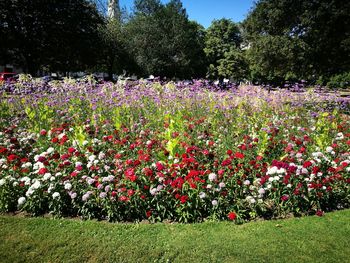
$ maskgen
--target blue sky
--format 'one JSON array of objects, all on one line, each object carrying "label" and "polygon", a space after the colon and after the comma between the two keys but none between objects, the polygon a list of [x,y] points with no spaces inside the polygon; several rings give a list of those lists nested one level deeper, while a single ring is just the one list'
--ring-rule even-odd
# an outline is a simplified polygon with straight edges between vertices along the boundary
[{"label": "blue sky", "polygon": [[[208,27],[214,19],[226,18],[230,18],[235,22],[239,22],[243,20],[246,16],[253,5],[254,0],[182,0],[183,5],[186,9],[190,19],[195,20],[204,26],[204,27]],[[119,0],[121,8],[125,6],[129,9],[133,6],[133,0]],[[169,2],[166,0],[162,0],[163,3]]]}]

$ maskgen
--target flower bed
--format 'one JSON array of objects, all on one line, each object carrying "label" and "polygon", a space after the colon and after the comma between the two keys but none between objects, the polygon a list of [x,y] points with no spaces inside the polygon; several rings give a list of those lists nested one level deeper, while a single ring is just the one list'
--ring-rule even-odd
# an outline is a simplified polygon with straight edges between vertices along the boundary
[{"label": "flower bed", "polygon": [[22,210],[34,215],[49,213],[58,216],[78,216],[116,221],[138,221],[146,219],[153,221],[171,220],[181,222],[195,222],[210,219],[241,222],[258,218],[276,218],[291,215],[316,214],[321,215],[325,211],[349,207],[350,163],[350,117],[344,113],[350,106],[336,97],[327,97],[309,92],[295,93],[284,91],[274,91],[270,93],[257,87],[242,87],[225,91],[217,91],[204,82],[197,82],[192,85],[150,83],[139,83],[134,86],[106,84],[99,85],[68,83],[56,83],[54,88],[40,88],[40,94],[35,89],[21,93],[25,85],[32,87],[33,83],[17,84],[16,95],[3,93],[0,106],[0,210],[4,212]]}]

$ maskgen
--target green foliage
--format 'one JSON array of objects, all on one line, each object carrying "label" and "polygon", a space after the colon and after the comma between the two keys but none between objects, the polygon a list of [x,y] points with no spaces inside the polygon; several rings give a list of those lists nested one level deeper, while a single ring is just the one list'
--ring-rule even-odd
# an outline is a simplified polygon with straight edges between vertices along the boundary
[{"label": "green foliage", "polygon": [[236,80],[234,81],[239,81],[244,79],[246,77],[248,69],[248,64],[246,60],[246,58],[243,52],[237,49],[231,48],[230,51],[225,53],[223,58],[219,60],[218,61],[219,64],[217,68],[218,74],[219,77],[230,78]]},{"label": "green foliage", "polygon": [[287,76],[296,79],[315,79],[350,70],[349,47],[350,35],[350,2],[340,0],[318,0],[314,1],[296,0],[259,0],[244,22],[244,35],[247,42],[251,44],[250,65],[252,77],[262,81],[287,80]]},{"label": "green foliage", "polygon": [[196,24],[189,21],[186,11],[183,7],[181,2],[177,0],[173,0],[165,5],[159,3],[159,1],[136,1],[135,6],[136,10],[134,15],[126,25],[129,38],[129,50],[134,56],[135,61],[141,70],[141,74],[183,78],[196,77],[200,77],[204,54],[202,50],[202,36],[200,32],[201,28]]},{"label": "green foliage", "polygon": [[84,0],[71,1],[67,0],[57,1],[32,1],[26,0],[20,1],[10,0],[10,1],[0,1],[0,15],[1,19],[0,28],[0,35],[3,36],[0,45],[0,62],[5,64],[9,62],[21,65],[28,73],[35,74],[43,67],[52,71],[59,70],[64,72],[76,70],[82,70],[96,63],[99,47],[99,42],[97,32],[97,28],[103,21],[95,6],[88,1]]},{"label": "green foliage", "polygon": [[350,86],[350,72],[347,72],[345,73],[332,76],[327,84],[328,87],[333,88],[349,88]]},{"label": "green foliage", "polygon": [[276,36],[269,35],[265,36],[260,36],[256,37],[255,41],[251,44],[251,48],[247,51],[247,55],[249,62],[251,79],[255,81],[274,83],[280,83],[286,80],[297,81],[299,76],[303,76],[303,63],[304,55],[307,50],[307,46],[301,40],[287,36]]},{"label": "green foliage", "polygon": [[244,70],[244,63],[242,66],[240,63],[243,59],[239,52],[239,48],[242,40],[239,28],[237,24],[228,19],[221,19],[219,20],[214,20],[210,27],[207,30],[205,38],[205,46],[204,51],[207,57],[209,65],[207,76],[212,78],[223,77],[235,77],[239,74],[235,74],[234,72]]}]

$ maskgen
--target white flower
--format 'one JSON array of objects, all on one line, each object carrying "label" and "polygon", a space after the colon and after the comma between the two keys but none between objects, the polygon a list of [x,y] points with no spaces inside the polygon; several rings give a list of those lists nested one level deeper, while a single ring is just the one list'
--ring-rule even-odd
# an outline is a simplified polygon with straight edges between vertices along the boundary
[{"label": "white flower", "polygon": [[265,194],[265,189],[261,188],[258,190],[259,195],[260,194],[261,195]]},{"label": "white flower", "polygon": [[277,170],[277,173],[279,174],[283,174],[287,171],[283,168],[281,168]]},{"label": "white flower", "polygon": [[99,195],[99,197],[103,199],[107,197],[107,193],[103,192],[102,191]]},{"label": "white flower", "polygon": [[301,173],[304,174],[308,174],[308,170],[307,169],[303,167],[301,170]]},{"label": "white flower", "polygon": [[1,179],[0,182],[0,186],[4,185],[6,182],[6,180],[5,179]]},{"label": "white flower", "polygon": [[47,149],[47,153],[50,154],[54,152],[54,148],[52,147],[51,147]]},{"label": "white flower", "polygon": [[209,183],[206,187],[207,189],[211,189],[212,187],[211,183],[210,185]]},{"label": "white flower", "polygon": [[250,186],[250,181],[249,180],[245,180],[244,183],[244,185],[248,186],[249,184]]},{"label": "white flower", "polygon": [[26,193],[26,196],[29,197],[34,193],[34,190],[31,188],[29,188]]},{"label": "white flower", "polygon": [[212,200],[212,204],[213,206],[217,206],[218,205],[218,201],[216,200]]},{"label": "white flower", "polygon": [[71,190],[72,187],[71,183],[66,183],[64,186],[65,190]]},{"label": "white flower", "polygon": [[333,150],[333,148],[329,146],[326,148],[326,152],[331,153]]},{"label": "white flower", "polygon": [[200,192],[199,195],[200,198],[203,199],[207,196],[206,195],[204,192]]},{"label": "white flower", "polygon": [[153,195],[153,196],[157,194],[157,188],[151,188],[150,190],[150,194]]},{"label": "white flower", "polygon": [[94,155],[92,155],[88,157],[89,161],[92,162],[96,159],[96,156]]},{"label": "white flower", "polygon": [[51,174],[49,173],[45,173],[43,177],[43,178],[45,181],[50,179],[48,178],[51,178]]},{"label": "white flower", "polygon": [[95,179],[91,178],[88,178],[87,182],[90,186],[91,185],[94,183],[95,183]]},{"label": "white flower", "polygon": [[247,196],[246,199],[246,201],[250,202],[252,204],[256,203],[256,199],[255,201],[254,197],[250,196]]},{"label": "white flower", "polygon": [[40,188],[41,184],[39,180],[37,180],[33,183],[35,184],[32,184],[31,188],[36,189]]},{"label": "white flower", "polygon": [[302,153],[297,153],[296,156],[296,158],[301,158],[302,157]]},{"label": "white flower", "polygon": [[224,182],[220,182],[219,185],[220,188],[224,188],[226,186]]},{"label": "white flower", "polygon": [[105,153],[101,152],[100,152],[98,156],[98,159],[103,160],[105,157],[106,156]]},{"label": "white flower", "polygon": [[269,168],[268,167],[267,175],[272,175],[276,173],[277,173],[278,168],[274,166]]},{"label": "white flower", "polygon": [[215,173],[211,173],[208,175],[208,179],[211,181],[217,180],[216,179],[217,177]]},{"label": "white flower", "polygon": [[344,137],[343,132],[342,134],[341,132],[337,134],[337,136],[336,140],[340,140],[344,139]]},{"label": "white flower", "polygon": [[52,195],[53,199],[59,198],[60,197],[60,193],[56,192],[55,191]]},{"label": "white flower", "polygon": [[24,197],[20,197],[18,200],[18,205],[21,206],[26,202],[26,198]]}]

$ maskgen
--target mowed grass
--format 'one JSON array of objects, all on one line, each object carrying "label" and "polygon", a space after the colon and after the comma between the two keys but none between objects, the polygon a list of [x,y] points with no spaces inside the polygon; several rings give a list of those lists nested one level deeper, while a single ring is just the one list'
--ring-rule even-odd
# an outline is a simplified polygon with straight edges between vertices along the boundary
[{"label": "mowed grass", "polygon": [[315,216],[282,220],[253,222],[241,225],[237,225],[227,222],[208,222],[200,224],[115,224],[104,222],[72,220],[64,219],[60,220],[44,218],[23,218],[8,216],[0,216],[0,262],[150,262],[343,262],[350,262],[350,209],[326,214],[323,218]]}]

